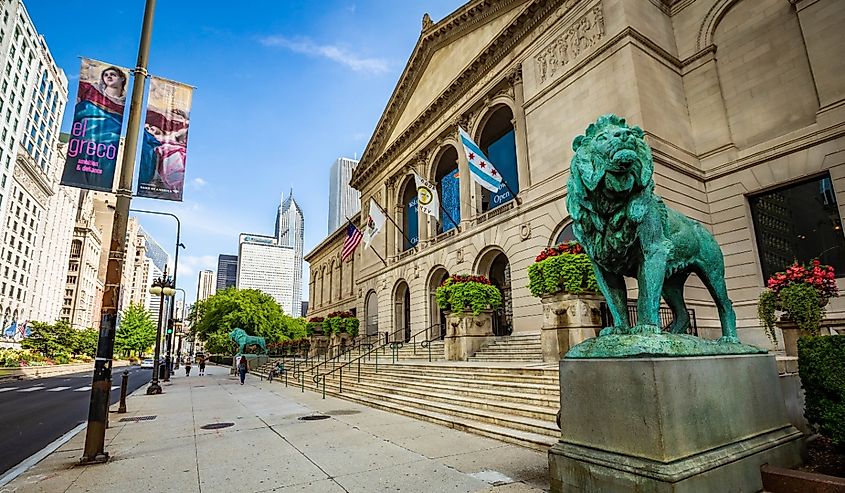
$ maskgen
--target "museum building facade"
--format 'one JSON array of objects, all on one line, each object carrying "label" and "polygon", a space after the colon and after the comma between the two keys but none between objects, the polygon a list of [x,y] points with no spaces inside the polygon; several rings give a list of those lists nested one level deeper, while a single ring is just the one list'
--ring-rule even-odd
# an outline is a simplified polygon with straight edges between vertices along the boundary
[{"label": "museum building facade", "polygon": [[[840,203],[845,203],[845,29],[845,4],[836,0],[472,0],[436,24],[424,15],[421,34],[350,183],[361,192],[361,214],[352,219],[363,228],[371,197],[381,204],[402,230],[389,223],[368,249],[360,247],[351,261],[340,262],[345,224],[304,257],[310,264],[309,316],[325,316],[329,311],[354,309],[367,333],[436,334],[444,319],[434,300],[434,291],[449,274],[483,274],[503,291],[505,305],[496,316],[495,330],[498,335],[539,331],[542,324],[541,302],[529,293],[527,271],[542,248],[572,239],[565,199],[573,139],[601,114],[614,113],[643,128],[654,155],[656,192],[672,207],[701,222],[715,234],[724,252],[727,284],[737,313],[739,337],[745,342],[769,345],[757,319],[756,302],[768,276],[797,260],[821,259],[845,277],[845,237],[842,232]],[[470,180],[467,162],[457,133],[463,127],[484,151],[511,187],[491,194]],[[719,323],[711,298],[695,276],[685,286],[700,336],[719,337]],[[442,205],[439,221],[417,211],[414,171],[436,184]],[[827,310],[832,317],[845,312],[845,300],[834,299]]]}]

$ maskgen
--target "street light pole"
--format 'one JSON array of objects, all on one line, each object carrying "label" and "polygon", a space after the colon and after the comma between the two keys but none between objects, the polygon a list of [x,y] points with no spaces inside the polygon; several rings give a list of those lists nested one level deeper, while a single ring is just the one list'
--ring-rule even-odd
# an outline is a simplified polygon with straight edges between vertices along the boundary
[{"label": "street light pole", "polygon": [[159,372],[162,321],[163,319],[164,297],[172,295],[175,291],[172,287],[172,281],[167,274],[167,266],[165,265],[164,271],[161,277],[154,280],[150,289],[150,293],[160,297],[159,315],[157,326],[155,349],[152,380],[146,391],[146,395],[155,395],[163,393],[158,380]]},{"label": "street light pole", "polygon": [[[176,220],[177,226],[176,242],[173,275],[173,285],[176,286],[177,280],[179,249],[186,247],[181,242],[181,223],[179,218],[174,214],[166,212],[136,209],[131,209],[131,212],[170,216]],[[169,318],[168,327],[171,331],[170,334],[166,334],[166,355],[165,359],[167,372],[166,370],[164,381],[169,381],[171,365],[172,329],[172,322],[174,314],[174,304],[171,303],[169,309]]]},{"label": "street light pole", "polygon": [[[176,288],[175,287],[176,291],[181,291],[183,295],[183,303],[179,317],[180,327],[181,329],[179,334],[176,352],[176,360],[178,365],[180,357],[181,359],[182,344],[184,337],[183,338],[184,324],[184,313],[185,307],[186,293],[183,288]],[[176,300],[174,295],[174,305]],[[175,336],[175,329],[174,334]]]},{"label": "street light pole", "polygon": [[116,205],[113,220],[101,314],[100,330],[91,390],[86,436],[81,463],[107,462],[109,455],[104,451],[105,433],[107,424],[112,363],[116,325],[119,306],[121,278],[126,254],[126,236],[136,152],[142,112],[143,100],[156,0],[146,0],[129,112],[126,136],[123,151],[119,183],[116,193]]}]

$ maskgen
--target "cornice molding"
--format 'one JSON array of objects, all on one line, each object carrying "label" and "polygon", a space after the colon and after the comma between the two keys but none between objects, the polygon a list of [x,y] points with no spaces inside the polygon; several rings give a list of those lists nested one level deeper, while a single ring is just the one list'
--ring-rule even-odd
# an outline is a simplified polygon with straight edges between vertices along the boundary
[{"label": "cornice molding", "polygon": [[[559,6],[565,4],[573,6],[580,0],[506,0],[495,2],[488,0],[469,5],[437,24],[427,36],[448,36],[439,41],[434,38],[421,38],[395,91],[353,175],[350,185],[358,190],[387,161],[391,160],[397,153],[429,127],[429,123],[453,106],[460,97],[503,59],[510,50]],[[437,45],[460,35],[461,31],[456,28],[446,28],[450,23],[479,15],[469,13],[475,9],[490,8],[494,3],[499,12],[515,7],[521,3],[526,4],[513,21],[496,37],[482,51],[422,113],[391,143],[385,142],[394,128],[387,123],[395,123],[411,94],[418,76],[413,72],[423,69]],[[483,18],[476,18],[474,22],[483,22]]]}]

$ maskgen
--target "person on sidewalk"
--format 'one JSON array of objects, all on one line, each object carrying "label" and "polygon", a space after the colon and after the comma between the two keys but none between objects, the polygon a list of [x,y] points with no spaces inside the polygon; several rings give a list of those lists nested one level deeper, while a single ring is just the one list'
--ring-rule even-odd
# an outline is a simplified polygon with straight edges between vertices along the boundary
[{"label": "person on sidewalk", "polygon": [[204,356],[199,359],[199,375],[204,377],[205,373],[205,368],[206,364]]},{"label": "person on sidewalk", "polygon": [[237,366],[240,379],[240,384],[243,385],[245,380],[246,373],[248,372],[249,368],[246,356],[241,356],[238,362],[238,366]]},{"label": "person on sidewalk", "polygon": [[191,363],[190,358],[186,358],[186,359],[184,363],[186,377],[188,377],[190,373],[191,369]]}]

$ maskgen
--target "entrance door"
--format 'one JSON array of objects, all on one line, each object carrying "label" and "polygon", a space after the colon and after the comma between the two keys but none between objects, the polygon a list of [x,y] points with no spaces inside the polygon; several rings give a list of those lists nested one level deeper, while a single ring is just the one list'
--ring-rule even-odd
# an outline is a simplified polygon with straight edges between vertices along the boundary
[{"label": "entrance door", "polygon": [[403,303],[403,311],[404,333],[404,341],[406,342],[410,341],[411,337],[410,310],[410,290],[406,289],[404,296]]},{"label": "entrance door", "polygon": [[498,336],[509,335],[513,330],[513,316],[511,286],[511,278],[509,265],[509,261],[504,253],[501,253],[496,256],[491,265],[489,276],[492,283],[502,291],[503,305],[495,312],[493,323],[493,329],[494,335]]}]

